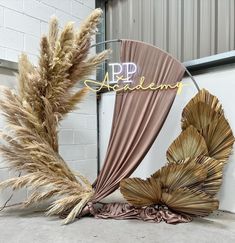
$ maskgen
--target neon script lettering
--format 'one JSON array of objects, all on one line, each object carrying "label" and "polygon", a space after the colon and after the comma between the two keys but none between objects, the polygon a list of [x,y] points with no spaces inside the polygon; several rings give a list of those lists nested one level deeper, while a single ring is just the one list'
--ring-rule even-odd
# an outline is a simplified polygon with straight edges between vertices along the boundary
[{"label": "neon script lettering", "polygon": [[[112,71],[111,78],[111,80],[108,72],[106,72],[104,79],[100,82],[101,81],[90,80],[88,79],[84,81],[85,86],[89,88],[91,91],[98,92],[102,90],[102,89],[106,89],[109,91],[113,91],[117,92],[122,91],[147,90],[151,90],[154,91],[159,90],[176,89],[177,87],[177,94],[180,94],[182,90],[183,86],[186,86],[186,84],[183,84],[182,81],[178,82],[174,84],[163,84],[157,85],[153,82],[147,85],[144,84],[145,80],[145,79],[144,75],[139,78],[139,82],[136,86],[131,86],[131,85],[133,81],[131,78],[137,71],[137,67],[135,63],[127,62],[129,63],[121,63],[123,64],[116,63],[112,63],[108,65],[110,66]],[[120,80],[123,83],[119,84]]]}]

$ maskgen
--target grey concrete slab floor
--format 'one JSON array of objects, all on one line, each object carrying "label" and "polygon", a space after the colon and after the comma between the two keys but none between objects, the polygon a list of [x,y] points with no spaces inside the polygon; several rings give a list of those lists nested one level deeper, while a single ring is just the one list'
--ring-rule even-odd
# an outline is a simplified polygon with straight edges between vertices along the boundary
[{"label": "grey concrete slab floor", "polygon": [[199,218],[190,223],[174,225],[169,225],[163,222],[158,224],[134,220],[108,220],[89,218],[83,218],[69,225],[61,226],[61,219],[54,217],[46,217],[41,213],[34,213],[27,211],[22,213],[11,211],[6,212],[1,212],[0,217],[0,243],[78,243],[134,243],[138,242],[142,243],[200,243],[230,243],[235,242],[235,215],[223,212],[216,212],[206,218]]}]

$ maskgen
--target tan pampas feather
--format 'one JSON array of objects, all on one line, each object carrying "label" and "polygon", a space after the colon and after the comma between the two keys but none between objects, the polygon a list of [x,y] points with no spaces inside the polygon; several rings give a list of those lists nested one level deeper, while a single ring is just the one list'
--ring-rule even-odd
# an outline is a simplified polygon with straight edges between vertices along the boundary
[{"label": "tan pampas feather", "polygon": [[81,24],[80,31],[76,34],[75,39],[75,41],[77,48],[74,50],[72,58],[73,60],[73,64],[70,68],[70,75],[76,78],[76,75],[74,75],[74,72],[78,73],[78,71],[83,63],[83,61],[87,58],[89,49],[90,49],[92,37],[93,37],[96,30],[97,26],[100,21],[100,18],[102,14],[102,10],[100,9],[95,9],[97,10],[93,11],[86,21]]},{"label": "tan pampas feather", "polygon": [[54,50],[56,42],[57,41],[59,32],[58,21],[56,17],[53,17],[50,22],[49,31],[48,38],[51,49],[52,50]]},{"label": "tan pampas feather", "polygon": [[[150,203],[155,204],[164,205],[174,211],[191,216],[205,216],[212,212],[218,208],[219,203],[215,196],[218,192],[222,183],[224,162],[226,162],[231,152],[234,141],[234,137],[232,131],[228,122],[224,116],[224,113],[217,97],[213,96],[207,91],[203,89],[193,98],[189,102],[184,109],[182,115],[182,132],[169,147],[166,154],[167,156],[168,164],[156,172],[146,180],[141,180],[137,178],[132,178],[122,180],[120,185],[123,196],[129,203],[137,207],[145,206],[149,206]],[[155,184],[149,182],[155,180]]]},{"label": "tan pampas feather", "polygon": [[68,112],[72,111],[88,92],[87,88],[83,88],[77,92],[74,88],[77,82],[84,79],[92,73],[101,62],[108,58],[108,51],[97,54],[92,57],[88,57],[92,39],[96,32],[97,25],[100,20],[102,11],[96,8],[84,22],[81,27],[79,32],[75,30],[72,23],[68,23],[59,34],[58,22],[56,18],[51,19],[48,37],[44,35],[41,40],[39,63],[38,67],[34,67],[29,61],[24,53],[19,60],[19,89],[18,93],[10,90],[6,88],[3,92],[4,96],[0,103],[0,108],[8,124],[7,130],[1,133],[0,139],[4,141],[0,146],[0,153],[12,170],[16,171],[23,172],[22,176],[6,180],[0,183],[0,190],[9,187],[16,190],[27,187],[33,191],[22,205],[27,206],[52,198],[54,200],[48,210],[48,215],[69,213],[64,223],[72,222],[80,213],[93,194],[93,189],[91,183],[84,177],[79,174],[72,172],[65,161],[59,156],[58,139],[58,126],[59,122]]},{"label": "tan pampas feather", "polygon": [[60,110],[60,112],[62,115],[66,114],[71,111],[75,109],[77,104],[81,102],[88,93],[89,91],[88,87],[85,87],[83,88],[75,93],[75,94],[72,95],[66,103]]}]

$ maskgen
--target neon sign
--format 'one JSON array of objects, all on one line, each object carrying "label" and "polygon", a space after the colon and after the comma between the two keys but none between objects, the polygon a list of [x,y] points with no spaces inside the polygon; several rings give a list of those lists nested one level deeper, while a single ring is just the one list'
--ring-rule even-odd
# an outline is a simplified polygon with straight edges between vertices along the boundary
[{"label": "neon sign", "polygon": [[[111,81],[109,81],[110,84],[117,83],[121,80],[125,83],[130,83],[133,81],[130,79],[132,74],[133,76],[137,71],[137,66],[135,63],[129,62],[125,62],[127,63],[121,63],[123,64],[117,63],[112,63],[108,65],[111,67],[111,74],[112,72],[111,78],[112,76]],[[120,75],[122,76],[119,76]]]},{"label": "neon sign", "polygon": [[[174,84],[162,84],[158,85],[153,82],[149,84],[144,84],[145,80],[144,76],[139,77],[139,83],[134,86],[131,85],[133,81],[132,77],[137,75],[137,66],[135,63],[129,62],[128,62],[120,64],[121,63],[112,63],[108,65],[111,67],[111,75],[107,71],[104,78],[100,83],[100,81],[90,80],[88,79],[84,81],[85,86],[87,87],[92,91],[97,92],[103,90],[101,89],[106,89],[109,91],[113,91],[117,92],[122,91],[147,90],[153,90],[151,91],[160,90],[173,89],[177,89],[177,94],[180,94],[184,85],[185,86],[188,84],[183,84],[182,81],[178,82]],[[96,86],[96,88],[93,87]]]}]

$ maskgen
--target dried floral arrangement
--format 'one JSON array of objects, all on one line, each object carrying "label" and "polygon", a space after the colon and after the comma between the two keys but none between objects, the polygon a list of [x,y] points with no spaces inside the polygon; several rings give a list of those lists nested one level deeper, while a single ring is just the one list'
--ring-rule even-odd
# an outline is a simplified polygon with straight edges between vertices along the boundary
[{"label": "dried floral arrangement", "polygon": [[[19,87],[17,92],[5,88],[4,97],[0,102],[0,108],[9,126],[0,135],[1,141],[0,152],[11,170],[19,172],[20,176],[0,182],[0,189],[11,188],[15,190],[25,187],[30,188],[31,193],[22,206],[26,207],[46,200],[51,198],[53,201],[47,212],[47,215],[67,215],[64,223],[72,222],[80,213],[86,204],[91,200],[94,193],[92,185],[86,178],[79,174],[71,171],[67,164],[59,154],[58,141],[58,124],[68,112],[72,111],[88,92],[87,87],[75,92],[74,87],[80,80],[84,79],[92,73],[100,63],[107,59],[109,54],[107,50],[91,57],[88,56],[91,45],[92,38],[96,33],[96,29],[102,14],[101,9],[96,9],[84,22],[79,31],[75,31],[72,23],[67,24],[63,30],[59,33],[58,23],[55,17],[51,20],[48,36],[42,36],[39,63],[38,68],[32,65],[26,55],[22,55],[19,61]],[[173,211],[188,216],[206,216],[218,207],[219,202],[215,197],[222,183],[223,169],[232,150],[234,138],[231,128],[224,115],[221,105],[216,97],[205,90],[201,90],[185,107],[182,114],[182,132],[176,140],[172,143],[167,152],[168,164],[159,170],[146,180],[135,178],[123,179],[120,184],[122,194],[129,203],[136,207],[144,207],[152,205],[164,205]]]},{"label": "dried floral arrangement", "polygon": [[47,215],[63,214],[64,212],[68,213],[65,223],[73,221],[93,195],[93,189],[91,183],[84,177],[71,171],[66,163],[59,154],[58,145],[58,124],[68,112],[72,111],[88,92],[87,88],[83,88],[78,91],[74,91],[74,87],[79,81],[84,79],[94,71],[100,63],[107,59],[110,52],[106,50],[92,57],[88,56],[92,40],[96,33],[99,22],[102,14],[102,10],[96,8],[91,14],[83,23],[78,31],[74,29],[73,23],[68,23],[60,33],[56,17],[51,20],[48,36],[43,36],[41,40],[40,54],[38,67],[34,67],[24,54],[20,57],[19,64],[19,84],[18,93],[6,88],[4,91],[4,97],[0,102],[0,108],[7,121],[8,127],[0,134],[2,142],[0,145],[0,152],[10,169],[22,173],[21,176],[6,180],[0,183],[0,189],[9,188],[16,190],[25,187],[31,188],[32,193],[23,204],[24,207],[40,202],[53,197],[53,201],[47,212]]},{"label": "dried floral arrangement", "polygon": [[203,89],[193,98],[189,102],[183,110],[182,115],[182,132],[169,147],[166,154],[168,162],[169,163],[145,180],[138,178],[130,178],[122,180],[120,184],[120,188],[121,192],[128,203],[136,207],[143,207],[153,205],[164,205],[174,212],[191,217],[201,216],[205,216],[218,209],[219,201],[215,197],[222,183],[224,165],[227,161],[232,150],[234,139],[232,131],[229,124],[224,115],[224,113],[218,99],[207,91]]}]

